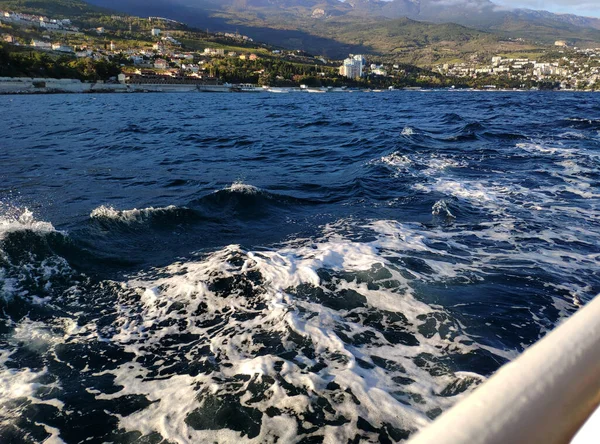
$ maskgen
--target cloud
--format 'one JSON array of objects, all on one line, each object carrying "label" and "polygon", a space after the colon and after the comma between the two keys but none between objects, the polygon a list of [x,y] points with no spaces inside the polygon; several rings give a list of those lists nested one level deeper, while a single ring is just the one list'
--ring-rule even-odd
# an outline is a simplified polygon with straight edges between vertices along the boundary
[{"label": "cloud", "polygon": [[538,10],[545,10],[554,12],[600,16],[600,9],[598,6],[598,1],[590,0],[494,0],[495,3],[500,6],[512,8],[526,8]]},{"label": "cloud", "polygon": [[479,7],[483,4],[486,4],[480,0],[433,0],[432,3],[448,6],[452,6],[457,5],[466,6]]}]

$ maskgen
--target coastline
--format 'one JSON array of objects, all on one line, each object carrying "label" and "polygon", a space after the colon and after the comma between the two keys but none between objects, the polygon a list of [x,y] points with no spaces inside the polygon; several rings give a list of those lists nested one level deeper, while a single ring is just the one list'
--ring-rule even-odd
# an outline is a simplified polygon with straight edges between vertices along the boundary
[{"label": "coastline", "polygon": [[[49,94],[75,94],[98,93],[185,93],[194,92],[203,93],[226,92],[201,90],[195,85],[185,84],[137,84],[90,82],[83,82],[77,79],[32,78],[24,77],[0,77],[0,95],[26,95]],[[468,91],[475,92],[568,92],[589,93],[600,92],[592,90],[566,90],[562,89],[548,90],[524,89],[506,89],[494,88],[476,89],[470,88],[464,89],[442,88],[398,88],[382,90],[360,89],[338,89],[314,88],[304,89],[295,87],[283,88],[257,88],[254,92],[275,93],[281,92],[292,93],[302,93],[321,92],[338,93],[342,92],[349,93],[372,92],[376,93],[405,91],[422,92],[439,91],[462,92]]]}]

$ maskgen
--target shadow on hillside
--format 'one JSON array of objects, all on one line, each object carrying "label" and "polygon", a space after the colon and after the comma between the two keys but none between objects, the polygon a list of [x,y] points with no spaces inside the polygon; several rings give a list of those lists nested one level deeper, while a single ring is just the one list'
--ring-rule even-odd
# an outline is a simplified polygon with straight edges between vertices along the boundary
[{"label": "shadow on hillside", "polygon": [[129,14],[143,17],[150,16],[159,16],[179,21],[193,27],[212,32],[238,32],[243,35],[247,35],[255,41],[289,49],[299,49],[314,55],[323,55],[329,58],[339,59],[347,57],[351,53],[356,54],[373,52],[373,47],[362,45],[352,45],[332,39],[316,36],[302,30],[292,30],[274,29],[266,27],[255,27],[229,23],[226,18],[210,16],[210,11],[176,4],[165,4],[164,0],[85,0],[88,3]]}]

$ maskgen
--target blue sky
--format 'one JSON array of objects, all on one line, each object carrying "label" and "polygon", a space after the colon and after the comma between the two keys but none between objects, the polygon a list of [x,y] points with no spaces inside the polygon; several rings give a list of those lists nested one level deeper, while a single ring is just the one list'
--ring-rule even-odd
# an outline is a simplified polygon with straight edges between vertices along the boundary
[{"label": "blue sky", "polygon": [[526,8],[551,11],[551,12],[564,13],[569,13],[579,15],[583,15],[596,17],[600,17],[600,0],[491,0],[495,3],[499,5],[518,8]]}]

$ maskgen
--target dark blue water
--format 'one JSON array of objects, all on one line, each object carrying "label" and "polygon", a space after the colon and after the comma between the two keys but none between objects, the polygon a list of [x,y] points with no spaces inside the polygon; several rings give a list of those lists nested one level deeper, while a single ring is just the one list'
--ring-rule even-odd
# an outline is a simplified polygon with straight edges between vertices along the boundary
[{"label": "dark blue water", "polygon": [[398,92],[381,94],[131,95],[0,96],[0,442],[238,442],[390,442],[404,440],[467,394],[499,368],[600,292],[600,96],[591,94],[440,92]]}]

